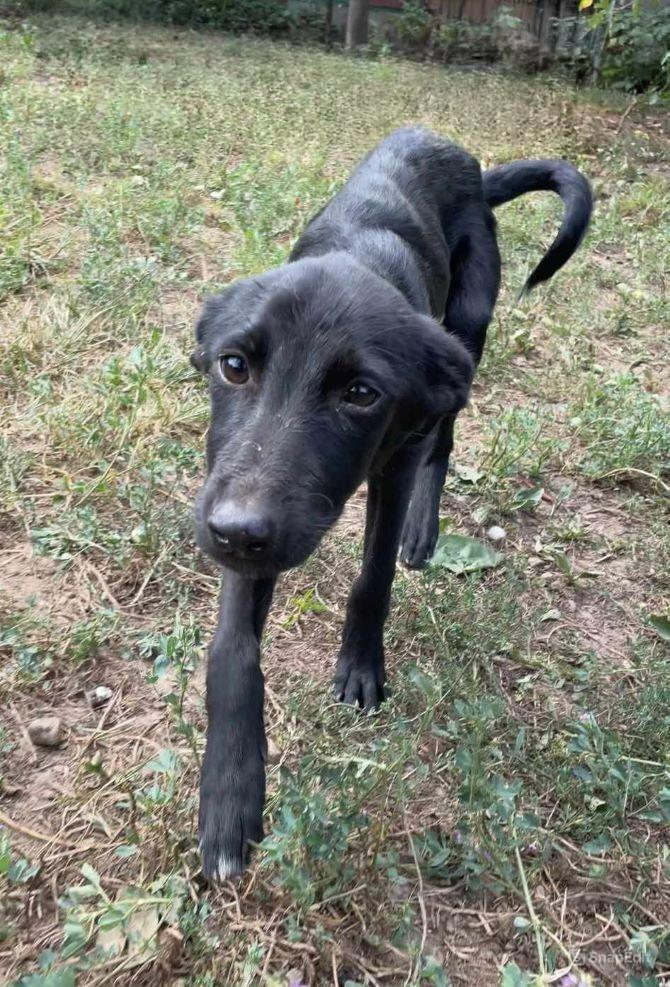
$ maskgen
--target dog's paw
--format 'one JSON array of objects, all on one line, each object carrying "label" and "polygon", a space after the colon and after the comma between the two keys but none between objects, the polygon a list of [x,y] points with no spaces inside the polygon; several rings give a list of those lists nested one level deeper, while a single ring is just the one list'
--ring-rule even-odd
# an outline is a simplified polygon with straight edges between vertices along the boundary
[{"label": "dog's paw", "polygon": [[368,711],[377,708],[384,699],[384,688],[385,676],[383,658],[379,661],[364,664],[348,660],[342,656],[338,659],[333,682],[333,691],[335,698],[348,704],[357,705]]},{"label": "dog's paw", "polygon": [[405,566],[412,569],[421,569],[425,567],[434,553],[439,533],[439,519],[437,513],[426,509],[414,509],[414,504],[411,503],[402,534],[400,550],[400,559]]},{"label": "dog's paw", "polygon": [[254,778],[247,775],[239,785],[201,786],[199,822],[199,846],[202,872],[207,881],[213,884],[237,877],[242,874],[247,864],[252,844],[260,843],[263,838],[263,826],[264,778]]}]

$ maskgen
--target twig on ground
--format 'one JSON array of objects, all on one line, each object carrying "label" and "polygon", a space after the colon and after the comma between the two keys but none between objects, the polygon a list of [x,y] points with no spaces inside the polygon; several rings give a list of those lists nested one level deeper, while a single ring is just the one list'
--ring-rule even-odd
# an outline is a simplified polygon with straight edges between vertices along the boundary
[{"label": "twig on ground", "polygon": [[[72,849],[81,849],[75,842],[65,840],[53,834],[45,834],[20,824],[0,811],[0,823],[17,832],[32,839],[49,844],[57,844]],[[91,844],[85,849],[100,849]]]},{"label": "twig on ground", "polygon": [[122,692],[120,688],[111,698],[107,704],[102,714],[94,731],[85,744],[81,752],[82,756],[94,742],[103,730],[106,722]]},{"label": "twig on ground", "polygon": [[136,606],[141,599],[148,584],[161,562],[165,557],[170,546],[165,546],[156,558],[150,567],[139,589],[135,595],[130,601],[128,605],[131,608]]},{"label": "twig on ground", "polygon": [[[422,958],[428,931],[428,924],[424,896],[424,886],[423,879],[415,847],[409,829],[409,825],[405,815],[406,833],[411,853],[413,858],[417,876],[417,898],[421,915],[422,923],[422,933],[420,949],[414,968],[413,973],[416,980],[420,974]],[[411,967],[405,984],[410,984],[412,974]]]},{"label": "twig on ground", "polygon": [[621,116],[617,126],[613,134],[616,136],[621,132],[623,125],[633,109],[637,105],[638,97],[634,96],[629,103],[623,114]]},{"label": "twig on ground", "polygon": [[124,614],[124,609],[113,594],[105,578],[93,563],[86,559],[84,566],[85,570],[93,574],[100,586],[104,595],[111,604],[118,610]]},{"label": "twig on ground", "polygon": [[333,978],[333,987],[340,987],[335,951],[334,945],[331,950],[331,959]]},{"label": "twig on ground", "polygon": [[619,475],[630,475],[641,476],[653,481],[661,487],[666,493],[670,493],[670,486],[663,481],[656,474],[640,469],[632,467],[623,467],[614,469],[599,475],[594,479],[600,480]]},{"label": "twig on ground", "polygon": [[524,898],[535,936],[541,975],[544,976],[546,972],[546,961],[544,948],[544,944],[542,938],[542,927],[539,919],[535,911],[530,893],[526,875],[519,849],[515,846],[514,851],[518,870],[522,886]]}]

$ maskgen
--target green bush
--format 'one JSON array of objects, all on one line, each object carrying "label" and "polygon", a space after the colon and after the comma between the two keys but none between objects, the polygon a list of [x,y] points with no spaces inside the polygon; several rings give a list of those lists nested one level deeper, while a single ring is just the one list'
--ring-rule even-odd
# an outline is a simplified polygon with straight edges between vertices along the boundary
[{"label": "green bush", "polygon": [[608,86],[630,92],[654,92],[666,95],[670,90],[670,8],[661,6],[657,0],[646,10],[637,2],[627,9],[619,9],[618,0],[599,0],[594,0],[592,17],[581,14],[576,18],[568,18],[556,23],[557,39],[556,53],[559,59],[570,64],[577,80],[581,81],[597,79]]},{"label": "green bush", "polygon": [[670,7],[659,7],[651,10],[628,10],[617,13],[613,19],[604,53],[601,73],[603,81],[609,85],[631,91],[655,90],[662,91],[670,89]]},{"label": "green bush", "polygon": [[433,45],[436,55],[445,60],[471,58],[493,61],[501,57],[511,49],[510,40],[523,29],[523,22],[513,14],[511,8],[501,5],[491,23],[485,24],[476,24],[463,20],[451,20],[443,22],[435,31],[433,37]]},{"label": "green bush", "polygon": [[465,21],[448,21],[441,24],[434,37],[434,48],[437,56],[445,60],[482,59],[493,61],[497,55],[497,46],[493,26],[486,24],[475,24]]},{"label": "green bush", "polygon": [[160,0],[160,6],[164,8],[168,19],[175,24],[201,25],[213,27],[234,32],[242,32],[250,30],[269,32],[280,30],[288,25],[289,16],[286,4],[280,0]]},{"label": "green bush", "polygon": [[409,47],[418,47],[425,46],[430,39],[434,23],[431,14],[419,3],[408,0],[404,5],[401,12],[395,18],[393,22],[393,34],[401,45]]},{"label": "green bush", "polygon": [[143,21],[160,21],[182,26],[214,28],[235,33],[251,31],[262,33],[271,33],[283,30],[290,26],[293,20],[285,0],[24,0],[23,7],[28,11],[61,9],[59,10],[113,17],[120,17]]}]

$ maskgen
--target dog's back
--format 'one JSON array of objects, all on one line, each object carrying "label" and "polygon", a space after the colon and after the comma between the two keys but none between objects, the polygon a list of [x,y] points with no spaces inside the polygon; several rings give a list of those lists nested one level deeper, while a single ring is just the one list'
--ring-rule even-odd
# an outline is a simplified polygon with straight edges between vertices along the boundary
[{"label": "dog's back", "polygon": [[402,128],[383,140],[362,162],[339,192],[312,220],[294,247],[290,260],[345,250],[399,288],[419,308],[440,315],[444,312],[450,277],[450,253],[457,239],[456,220],[461,219],[474,202],[480,210],[485,209],[480,169],[476,160],[461,148],[447,140],[420,128]]},{"label": "dog's back", "polygon": [[[337,195],[313,219],[296,244],[290,260],[344,250],[357,257],[404,292],[412,304],[441,318],[446,300],[453,254],[460,248],[468,250],[473,238],[484,240],[496,235],[492,208],[528,192],[546,190],[560,194],[565,206],[564,220],[556,238],[526,282],[525,291],[554,275],[576,251],[589,225],[593,202],[589,183],[571,163],[552,159],[514,162],[482,173],[478,162],[464,150],[447,139],[421,128],[408,126],[389,135],[363,161]],[[416,274],[424,276],[423,294],[416,282]]]}]

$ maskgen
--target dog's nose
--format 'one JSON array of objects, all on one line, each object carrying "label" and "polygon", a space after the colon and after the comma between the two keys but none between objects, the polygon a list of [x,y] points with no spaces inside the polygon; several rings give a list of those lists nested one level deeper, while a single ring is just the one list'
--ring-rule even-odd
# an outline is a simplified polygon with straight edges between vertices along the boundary
[{"label": "dog's nose", "polygon": [[222,505],[214,509],[208,520],[208,525],[218,546],[224,553],[244,558],[260,560],[266,558],[270,551],[272,542],[272,525],[269,518],[258,512],[246,511],[234,505]]}]

